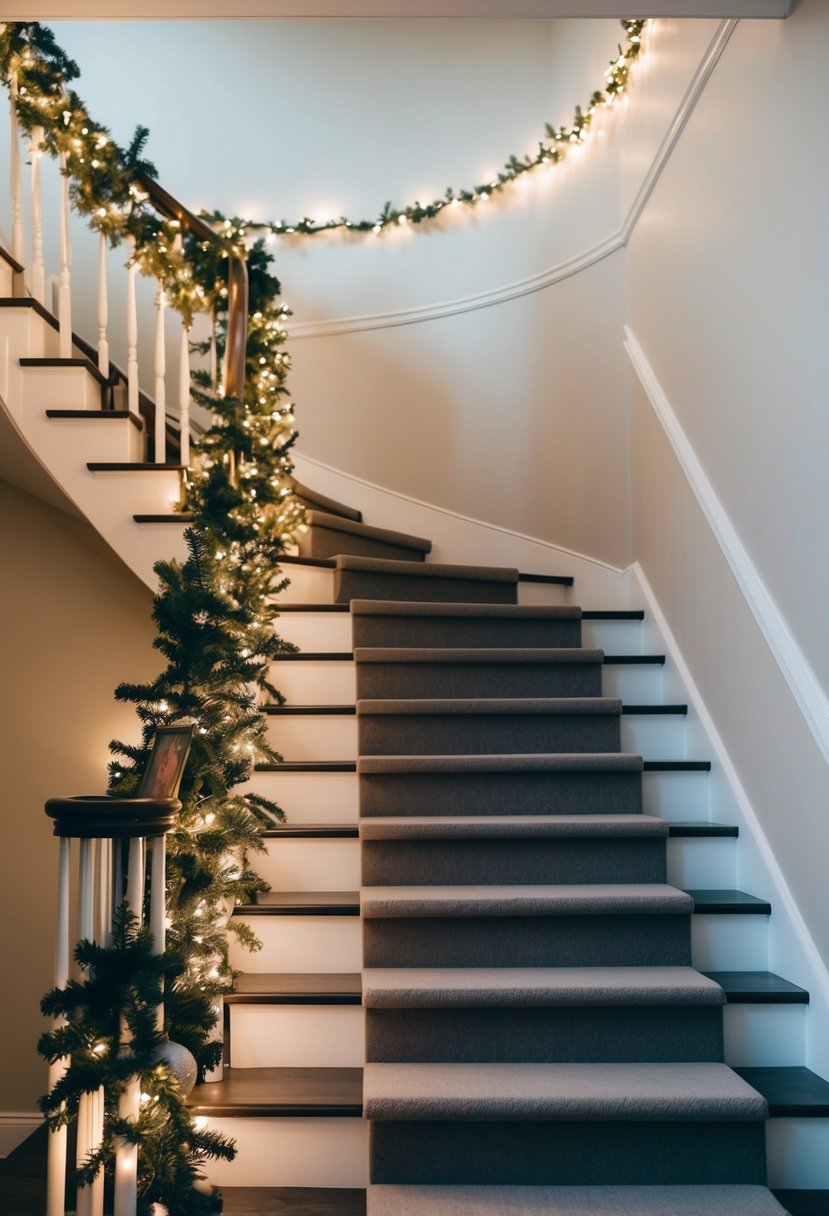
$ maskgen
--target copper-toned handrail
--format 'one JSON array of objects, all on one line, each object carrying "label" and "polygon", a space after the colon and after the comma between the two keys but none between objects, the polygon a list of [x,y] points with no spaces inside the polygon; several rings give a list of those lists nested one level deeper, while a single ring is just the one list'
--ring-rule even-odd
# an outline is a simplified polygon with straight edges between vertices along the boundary
[{"label": "copper-toned handrail", "polygon": [[[228,321],[226,339],[225,394],[244,399],[246,349],[248,316],[248,273],[245,256],[231,254],[229,258],[228,291]],[[183,205],[154,179],[140,172],[136,177],[137,182],[157,211],[166,217],[177,221],[200,239],[216,243],[221,239],[212,228]]]}]

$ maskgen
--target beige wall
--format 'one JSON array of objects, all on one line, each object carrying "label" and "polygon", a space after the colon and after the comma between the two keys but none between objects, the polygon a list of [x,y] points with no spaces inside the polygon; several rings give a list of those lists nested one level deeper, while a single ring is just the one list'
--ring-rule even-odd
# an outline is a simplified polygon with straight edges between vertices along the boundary
[{"label": "beige wall", "polygon": [[152,649],[151,593],[115,557],[89,526],[0,481],[0,568],[3,574],[0,614],[3,722],[0,734],[0,769],[3,775],[3,836],[0,851],[0,919],[5,980],[0,1015],[0,1112],[33,1111],[46,1083],[45,1066],[35,1051],[36,1040],[46,1025],[39,1012],[39,999],[52,983],[57,845],[42,807],[49,796],[105,791],[108,740],[114,736],[137,739],[137,722],[131,709],[115,705],[112,692],[118,681],[148,678],[158,671],[159,657]]}]

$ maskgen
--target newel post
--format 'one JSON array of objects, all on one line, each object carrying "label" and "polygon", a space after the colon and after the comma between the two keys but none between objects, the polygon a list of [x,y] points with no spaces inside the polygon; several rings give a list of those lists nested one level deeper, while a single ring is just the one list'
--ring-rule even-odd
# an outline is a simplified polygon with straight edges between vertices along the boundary
[{"label": "newel post", "polygon": [[[165,947],[165,835],[175,824],[182,805],[176,797],[140,797],[122,800],[104,795],[49,799],[45,811],[54,821],[54,834],[60,838],[60,858],[54,986],[64,988],[70,976],[69,960],[75,943],[84,939],[110,946],[113,916],[124,903],[140,924],[148,921],[157,954]],[[136,1146],[122,1141],[116,1149],[114,1207],[115,1216],[136,1216],[138,1161]],[[66,1196],[66,1127],[50,1133],[47,1172],[47,1216],[64,1216]],[[100,1142],[103,1132],[106,1095],[103,1090],[84,1095],[79,1107],[77,1160],[79,1164]],[[101,1174],[92,1185],[78,1189],[77,1216],[103,1216],[103,1178]],[[139,1112],[140,1090],[138,1076],[133,1077],[119,1101],[119,1116],[135,1122]],[[78,907],[74,933],[70,924],[69,898],[72,853],[77,852]],[[66,1070],[71,1062],[66,1058],[50,1066],[50,1088]],[[158,1006],[158,1024],[163,1027],[163,1006]],[[149,901],[145,901],[145,887],[149,880]],[[128,1046],[122,1027],[122,1047]]]}]

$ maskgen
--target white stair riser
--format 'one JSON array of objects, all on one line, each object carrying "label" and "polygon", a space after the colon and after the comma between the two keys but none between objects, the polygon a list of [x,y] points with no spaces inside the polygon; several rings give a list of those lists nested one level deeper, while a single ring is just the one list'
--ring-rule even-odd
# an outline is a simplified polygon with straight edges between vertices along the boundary
[{"label": "white stair riser", "polygon": [[350,613],[331,612],[327,613],[288,612],[281,615],[276,626],[278,634],[284,639],[293,642],[302,650],[311,651],[337,651],[350,650],[352,646],[352,622]]},{"label": "white stair riser", "polygon": [[358,787],[356,773],[256,773],[250,782],[240,788],[240,792],[249,789],[275,801],[283,808],[290,823],[356,823],[358,819]]},{"label": "white stair riser", "polygon": [[691,915],[692,964],[696,969],[704,971],[719,970],[768,970],[768,916],[752,914],[711,913]]},{"label": "white stair riser", "polygon": [[641,755],[647,760],[664,759],[686,759],[686,727],[684,715],[623,714],[621,720],[621,750]]},{"label": "white stair riser", "polygon": [[357,723],[355,715],[282,715],[268,715],[268,740],[286,760],[298,761],[357,760]]},{"label": "white stair riser", "polygon": [[12,268],[4,259],[0,258],[0,297],[7,298],[12,297],[14,288],[14,272]]},{"label": "white stair riser", "polygon": [[270,679],[290,704],[354,704],[356,700],[356,685],[355,666],[353,661],[330,660],[290,660],[271,664]]},{"label": "white stair riser", "polygon": [[282,574],[290,580],[290,585],[279,594],[278,601],[285,603],[333,603],[334,571],[326,568],[305,567],[286,563],[282,568]]},{"label": "white stair riser", "polygon": [[59,353],[59,338],[58,331],[38,314],[32,307],[26,306],[18,308],[3,308],[0,312],[0,340],[8,338],[10,356],[15,362],[22,358],[57,358]]},{"label": "white stair riser", "polygon": [[[102,514],[107,509],[112,514],[106,487],[93,485],[85,463],[99,461],[140,461],[143,456],[143,433],[126,419],[77,418],[47,419],[44,411],[38,408],[34,416],[23,420],[24,431],[44,461],[73,498],[80,499],[89,504],[90,513]],[[140,507],[130,504],[124,521],[133,524],[132,513],[140,513]],[[167,548],[155,549],[157,561],[160,553],[167,553]],[[166,535],[172,540],[172,530],[167,526]]]},{"label": "white stair riser", "polygon": [[766,1125],[766,1138],[768,1181],[770,1187],[816,1189],[829,1188],[829,1118],[771,1118]]},{"label": "white stair riser", "polygon": [[357,1005],[231,1005],[231,1057],[233,1069],[254,1067],[362,1067],[365,1061],[363,1009]]},{"label": "white stair riser", "polygon": [[709,773],[704,771],[671,771],[667,772],[645,772],[642,776],[643,804],[645,812],[672,821],[706,821],[709,817]]},{"label": "white stair riser", "polygon": [[23,369],[22,385],[23,391],[22,402],[24,410],[33,409],[84,409],[101,410],[101,386],[84,367],[27,367]]},{"label": "white stair riser", "polygon": [[766,1066],[770,1067],[802,1065],[805,1058],[805,1004],[735,1004],[724,1007],[724,1059],[731,1067]]},{"label": "white stair riser", "polygon": [[[130,517],[134,514],[169,514],[181,500],[181,483],[179,474],[175,471],[107,472],[87,472],[91,484],[90,493],[98,492],[108,502],[113,513],[123,514]],[[172,525],[166,526],[168,532],[178,530]],[[138,436],[136,428],[130,424],[126,424]],[[117,425],[110,423],[101,423],[107,426]],[[142,529],[148,525],[141,525]]]},{"label": "white stair riser", "polygon": [[518,604],[523,605],[563,605],[571,602],[572,588],[556,584],[547,584],[519,582],[518,587]]},{"label": "white stair riser", "polygon": [[231,938],[230,961],[233,968],[250,971],[253,965],[261,972],[358,972],[362,966],[361,922],[358,916],[317,915],[254,917],[246,921],[262,944],[262,949],[253,956]]},{"label": "white stair riser", "polygon": [[238,1156],[234,1162],[211,1161],[205,1168],[207,1176],[215,1185],[231,1187],[249,1186],[322,1187],[362,1188],[368,1184],[368,1123],[358,1118],[302,1118],[209,1118],[208,1127],[237,1141]]},{"label": "white stair riser", "polygon": [[331,839],[296,838],[278,839],[271,838],[267,841],[268,849],[267,854],[251,856],[252,866],[276,891],[335,891],[356,890],[360,885],[360,840],[347,838]]},{"label": "white stair riser", "polygon": [[736,882],[736,839],[732,837],[707,838],[687,837],[676,837],[668,839],[667,850],[667,872],[668,882],[683,889],[687,888],[732,889]]},{"label": "white stair riser", "polygon": [[663,667],[657,664],[605,664],[602,669],[602,694],[607,697],[617,697],[628,703],[659,704],[663,699]]},{"label": "white stair riser", "polygon": [[642,654],[642,622],[625,620],[582,620],[582,645],[587,648],[599,648],[610,654]]}]

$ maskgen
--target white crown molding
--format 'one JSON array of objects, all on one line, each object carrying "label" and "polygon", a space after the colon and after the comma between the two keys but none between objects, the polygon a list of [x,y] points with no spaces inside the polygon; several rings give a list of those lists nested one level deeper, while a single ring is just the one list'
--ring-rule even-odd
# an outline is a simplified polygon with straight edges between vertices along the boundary
[{"label": "white crown molding", "polygon": [[543,290],[587,269],[622,249],[626,246],[645,207],[701,94],[737,23],[735,19],[721,21],[704,53],[682,100],[619,229],[585,251],[526,278],[484,292],[439,303],[392,311],[293,324],[288,328],[291,340],[324,337],[421,323],[497,305]]},{"label": "white crown molding", "polygon": [[818,679],[798,644],[738,535],[680,424],[640,345],[629,327],[625,327],[625,348],[635,371],[744,597],[825,761],[829,764],[829,701]]}]

